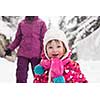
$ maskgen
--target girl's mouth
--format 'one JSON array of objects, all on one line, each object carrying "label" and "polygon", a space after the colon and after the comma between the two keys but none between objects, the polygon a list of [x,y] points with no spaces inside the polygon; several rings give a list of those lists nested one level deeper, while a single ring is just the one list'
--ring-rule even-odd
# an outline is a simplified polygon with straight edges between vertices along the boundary
[{"label": "girl's mouth", "polygon": [[57,57],[59,55],[57,54],[52,54],[53,57]]}]

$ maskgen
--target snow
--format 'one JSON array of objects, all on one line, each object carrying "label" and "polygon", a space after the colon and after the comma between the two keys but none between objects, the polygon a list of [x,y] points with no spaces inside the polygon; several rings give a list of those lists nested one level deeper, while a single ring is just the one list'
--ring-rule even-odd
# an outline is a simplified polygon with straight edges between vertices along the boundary
[{"label": "snow", "polygon": [[15,76],[16,66],[16,62],[14,63],[8,61],[2,58],[0,58],[0,82],[15,82],[16,81]]},{"label": "snow", "polygon": [[47,27],[47,29],[50,21],[51,25],[50,28],[57,28],[55,29],[59,28],[58,21],[59,23],[59,18],[61,17],[58,16],[39,16],[39,18],[40,18],[46,22]]},{"label": "snow", "polygon": [[100,33],[100,28],[95,31],[93,32],[95,33],[93,33],[84,39],[77,43],[76,43],[78,55],[78,59],[89,60],[95,61],[93,60],[97,61],[100,60],[100,45],[99,47],[100,39],[99,41],[100,36],[99,31]]},{"label": "snow", "polygon": [[10,36],[12,36],[11,32],[12,33],[13,33],[12,29],[8,27],[7,26],[5,22],[4,24],[4,22],[0,20],[0,33],[2,33],[6,35],[9,40]]},{"label": "snow", "polygon": [[[14,83],[16,82],[16,72],[17,64],[17,60],[14,62],[10,62],[5,59],[1,58],[0,59],[0,82]],[[29,73],[28,79],[28,83],[32,83],[33,81],[33,77],[32,72],[30,68],[31,68],[29,64],[29,70],[28,75]]]},{"label": "snow", "polygon": [[100,61],[89,61],[79,60],[81,61],[77,61],[79,62],[82,73],[84,73],[85,76],[89,83],[100,83]]}]

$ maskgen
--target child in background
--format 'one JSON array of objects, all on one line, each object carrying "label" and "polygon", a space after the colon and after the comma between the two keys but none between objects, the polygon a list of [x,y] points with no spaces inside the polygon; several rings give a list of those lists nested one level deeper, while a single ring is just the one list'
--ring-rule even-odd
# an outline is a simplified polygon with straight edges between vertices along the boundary
[{"label": "child in background", "polygon": [[51,29],[47,31],[44,37],[44,42],[43,40],[44,46],[44,55],[42,55],[42,59],[40,63],[39,65],[38,63],[38,65],[34,67],[34,72],[35,74],[34,81],[32,82],[37,83],[50,83],[48,82],[53,83],[86,83],[88,82],[85,77],[83,73],[81,72],[80,67],[78,63],[70,59],[71,53],[70,49],[69,51],[68,42],[66,36],[63,31],[59,30],[53,30]]},{"label": "child in background", "polygon": [[[43,39],[44,35],[47,30],[45,22],[37,16],[25,16],[25,17],[18,25],[18,26],[15,38],[13,42],[9,45],[8,44],[6,51],[5,49],[5,54],[6,56],[11,54],[11,52],[15,50],[18,46],[19,47],[17,53],[17,61],[16,78],[16,83],[27,83],[28,76],[29,64],[30,62],[31,66],[32,71],[33,70],[35,65],[36,65],[40,62],[42,49],[43,45]],[[33,75],[34,77],[34,72]]]}]

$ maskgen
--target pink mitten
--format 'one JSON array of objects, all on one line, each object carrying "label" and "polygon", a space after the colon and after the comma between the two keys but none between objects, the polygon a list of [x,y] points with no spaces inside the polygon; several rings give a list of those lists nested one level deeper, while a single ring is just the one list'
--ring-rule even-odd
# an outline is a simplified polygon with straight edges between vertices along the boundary
[{"label": "pink mitten", "polygon": [[51,58],[51,66],[50,70],[51,72],[51,77],[54,78],[61,76],[63,74],[64,68],[63,64],[61,60],[57,58],[53,58],[52,60]]},{"label": "pink mitten", "polygon": [[49,69],[50,67],[50,60],[46,59],[42,59],[44,60],[41,60],[40,65],[44,67],[45,69]]}]

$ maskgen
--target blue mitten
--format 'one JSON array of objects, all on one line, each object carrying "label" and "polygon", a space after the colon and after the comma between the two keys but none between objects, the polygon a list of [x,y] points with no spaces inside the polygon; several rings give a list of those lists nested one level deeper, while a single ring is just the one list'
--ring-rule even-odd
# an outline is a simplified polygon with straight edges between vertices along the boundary
[{"label": "blue mitten", "polygon": [[42,75],[44,72],[44,68],[40,65],[36,65],[34,68],[34,73],[38,75]]},{"label": "blue mitten", "polygon": [[65,80],[63,76],[60,76],[53,79],[54,84],[55,83],[65,83]]}]

